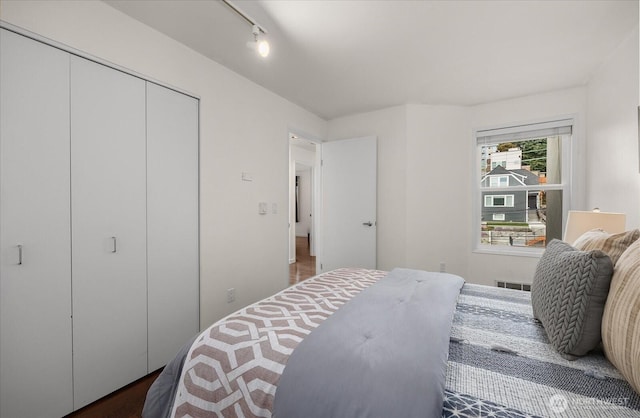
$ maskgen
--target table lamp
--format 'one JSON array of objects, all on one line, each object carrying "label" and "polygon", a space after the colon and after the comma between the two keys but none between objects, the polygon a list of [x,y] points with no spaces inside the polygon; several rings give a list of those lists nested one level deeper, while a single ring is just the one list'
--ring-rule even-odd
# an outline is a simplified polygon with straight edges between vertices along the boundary
[{"label": "table lamp", "polygon": [[600,212],[597,208],[591,211],[569,211],[563,240],[571,245],[584,233],[593,229],[602,229],[610,234],[624,232],[626,223],[626,215],[622,213]]}]

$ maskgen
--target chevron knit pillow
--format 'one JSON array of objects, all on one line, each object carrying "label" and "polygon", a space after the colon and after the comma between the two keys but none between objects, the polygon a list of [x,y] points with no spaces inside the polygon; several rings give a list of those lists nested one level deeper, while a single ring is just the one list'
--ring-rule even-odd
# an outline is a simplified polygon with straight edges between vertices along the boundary
[{"label": "chevron knit pillow", "polygon": [[615,234],[610,234],[601,229],[594,229],[583,233],[572,245],[579,250],[585,251],[598,249],[606,253],[611,259],[615,268],[617,261],[624,251],[633,243],[640,238],[640,230],[637,229]]},{"label": "chevron knit pillow", "polygon": [[611,259],[601,250],[579,251],[563,241],[554,239],[548,245],[537,266],[531,290],[531,298],[534,317],[541,321],[551,345],[562,355],[570,360],[583,355],[597,347],[601,340],[601,324],[604,307],[610,285],[613,268]]},{"label": "chevron knit pillow", "polygon": [[618,260],[612,280],[610,292],[605,307],[602,324],[602,338],[606,356],[639,394],[640,392],[640,239],[627,249]]}]

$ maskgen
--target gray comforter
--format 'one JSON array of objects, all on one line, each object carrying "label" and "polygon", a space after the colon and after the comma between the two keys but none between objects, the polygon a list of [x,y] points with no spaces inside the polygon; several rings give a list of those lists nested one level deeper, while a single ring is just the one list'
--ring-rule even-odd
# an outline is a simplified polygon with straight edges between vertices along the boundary
[{"label": "gray comforter", "polygon": [[464,282],[462,278],[453,275],[404,269],[395,269],[379,282],[364,290],[330,317],[301,342],[291,355],[280,379],[275,398],[273,416],[277,418],[376,417],[437,417],[442,411],[450,331],[458,294]]}]

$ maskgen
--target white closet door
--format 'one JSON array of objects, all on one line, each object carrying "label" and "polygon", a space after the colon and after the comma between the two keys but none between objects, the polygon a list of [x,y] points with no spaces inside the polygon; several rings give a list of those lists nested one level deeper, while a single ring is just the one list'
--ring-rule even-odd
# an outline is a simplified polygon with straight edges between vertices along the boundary
[{"label": "white closet door", "polygon": [[147,371],[146,236],[145,101],[145,81],[81,58],[71,57],[71,134],[72,246],[74,407],[79,408],[145,375]]},{"label": "white closet door", "polygon": [[147,83],[147,138],[148,266],[148,322],[149,344],[149,372],[165,365],[188,339],[199,331],[199,273],[198,250],[198,100],[151,83]]},{"label": "white closet door", "polygon": [[69,182],[69,55],[63,52],[5,30],[0,28],[0,311],[0,417],[28,417],[61,416],[72,411],[71,337],[71,300]]}]

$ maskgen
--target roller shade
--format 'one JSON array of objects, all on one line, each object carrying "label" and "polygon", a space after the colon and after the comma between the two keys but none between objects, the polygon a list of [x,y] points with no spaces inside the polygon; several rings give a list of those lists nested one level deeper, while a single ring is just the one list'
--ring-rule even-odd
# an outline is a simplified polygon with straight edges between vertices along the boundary
[{"label": "roller shade", "polygon": [[487,145],[500,143],[510,141],[515,141],[546,137],[569,134],[572,134],[572,127],[574,123],[573,119],[565,119],[555,121],[533,124],[522,125],[495,129],[481,130],[476,131],[476,137],[478,145]]}]

